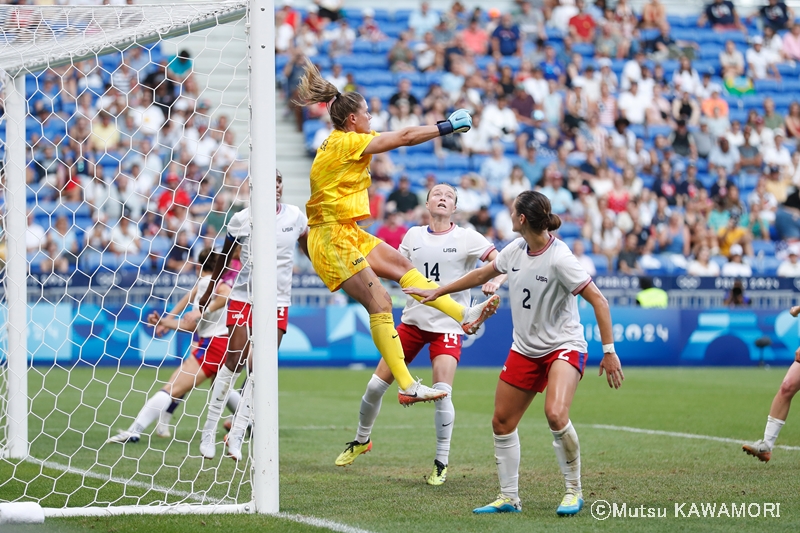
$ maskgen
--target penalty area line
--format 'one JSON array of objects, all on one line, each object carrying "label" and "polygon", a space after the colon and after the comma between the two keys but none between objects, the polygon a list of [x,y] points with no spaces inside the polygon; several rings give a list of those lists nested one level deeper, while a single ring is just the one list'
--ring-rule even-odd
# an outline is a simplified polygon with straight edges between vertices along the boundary
[{"label": "penalty area line", "polygon": [[[706,435],[646,429],[623,426],[596,424],[590,424],[584,426],[594,429],[617,431],[642,434],[651,435],[690,439],[703,440],[736,444],[746,444],[753,441],[749,441]],[[800,451],[800,446],[777,445],[774,447],[786,450]]]}]

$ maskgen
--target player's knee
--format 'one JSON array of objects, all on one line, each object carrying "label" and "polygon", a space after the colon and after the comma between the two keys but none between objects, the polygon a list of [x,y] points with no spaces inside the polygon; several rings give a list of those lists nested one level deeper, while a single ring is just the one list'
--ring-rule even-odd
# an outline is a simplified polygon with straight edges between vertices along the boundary
[{"label": "player's knee", "polygon": [[779,391],[779,394],[786,397],[790,399],[800,390],[800,382],[784,381],[781,384]]},{"label": "player's knee", "polygon": [[569,421],[569,410],[565,406],[557,405],[545,406],[545,415],[551,429],[555,430],[559,430],[565,427]]},{"label": "player's knee", "polygon": [[516,425],[512,421],[502,415],[494,414],[492,421],[493,433],[496,435],[506,435],[512,433],[516,429]]}]

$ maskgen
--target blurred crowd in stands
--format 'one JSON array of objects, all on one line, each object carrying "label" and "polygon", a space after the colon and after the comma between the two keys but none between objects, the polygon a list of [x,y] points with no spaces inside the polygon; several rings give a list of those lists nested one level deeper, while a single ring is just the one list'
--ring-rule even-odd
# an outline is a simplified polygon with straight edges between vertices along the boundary
[{"label": "blurred crowd in stands", "polygon": [[[430,184],[445,180],[457,186],[459,224],[471,225],[501,246],[514,238],[508,208],[520,190],[535,189],[545,194],[565,223],[559,233],[592,272],[691,274],[701,276],[800,275],[797,244],[800,239],[800,154],[795,148],[800,135],[800,104],[795,100],[800,87],[800,24],[794,24],[795,13],[782,2],[773,0],[751,13],[739,13],[729,0],[713,0],[692,17],[670,17],[659,0],[648,0],[638,12],[625,0],[518,0],[508,13],[495,8],[467,10],[458,0],[440,12],[424,1],[414,10],[347,9],[338,0],[319,0],[304,10],[286,0],[278,6],[276,45],[287,99],[293,96],[307,56],[340,91],[358,91],[368,99],[374,130],[381,132],[443,120],[453,109],[468,108],[475,124],[469,133],[438,139],[428,148],[416,148],[373,157],[370,207],[376,233],[397,246],[407,226],[426,223],[425,197]],[[332,130],[324,105],[305,110],[289,105],[306,137],[311,156]]]},{"label": "blurred crowd in stands", "polygon": [[[238,153],[238,145],[228,115],[211,115],[209,102],[200,98],[190,53],[184,49],[174,56],[166,56],[156,47],[133,46],[121,53],[110,54],[26,77],[29,112],[26,124],[28,148],[27,184],[28,224],[26,243],[31,271],[68,274],[76,269],[92,272],[101,266],[114,270],[122,268],[185,272],[194,266],[188,261],[217,240],[228,219],[248,203],[247,163]],[[43,23],[39,14],[22,6],[7,11],[0,23],[6,41]],[[10,126],[4,120],[0,125],[5,130]]]}]

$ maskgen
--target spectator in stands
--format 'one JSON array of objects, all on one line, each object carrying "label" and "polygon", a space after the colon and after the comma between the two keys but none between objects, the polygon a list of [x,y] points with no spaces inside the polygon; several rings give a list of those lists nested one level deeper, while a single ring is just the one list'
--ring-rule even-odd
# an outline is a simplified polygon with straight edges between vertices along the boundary
[{"label": "spectator in stands", "polygon": [[388,52],[388,61],[391,72],[415,72],[416,69],[414,65],[415,57],[414,53],[410,47],[409,37],[407,31],[400,34],[399,38]]},{"label": "spectator in stands", "polygon": [[541,182],[541,186],[536,188],[550,200],[552,213],[562,215],[568,212],[574,202],[572,193],[568,189],[564,187],[564,177],[558,169],[555,164],[551,164],[545,170]]},{"label": "spectator in stands", "polygon": [[748,124],[742,131],[744,142],[739,148],[741,172],[751,175],[760,173],[763,167],[763,161],[761,151],[756,147],[751,144],[752,129]]},{"label": "spectator in stands", "polygon": [[672,81],[676,92],[682,91],[694,95],[702,85],[700,77],[696,69],[694,69],[689,58],[685,56],[681,56],[679,66],[673,74]]},{"label": "spectator in stands", "polygon": [[766,97],[763,102],[764,114],[763,118],[765,127],[774,130],[782,128],[784,124],[784,118],[781,114],[776,112],[774,100],[770,97]]},{"label": "spectator in stands", "polygon": [[168,271],[175,273],[182,273],[193,267],[189,262],[189,256],[190,250],[189,235],[183,231],[175,232],[175,239],[171,248],[166,257],[164,268]]},{"label": "spectator in stands", "polygon": [[719,55],[719,60],[721,68],[722,77],[727,80],[744,75],[745,69],[745,63],[744,56],[740,51],[736,49],[735,44],[732,40],[727,40],[725,44],[725,49]]},{"label": "spectator in stands", "polygon": [[701,190],[705,190],[704,186],[697,178],[697,167],[694,161],[689,161],[687,164],[686,174],[685,179],[678,184],[677,193],[678,197],[677,205],[686,207],[691,202],[699,199]]},{"label": "spectator in stands", "polygon": [[788,138],[796,140],[800,139],[800,103],[795,101],[790,104],[787,116],[784,121],[785,130]]},{"label": "spectator in stands", "polygon": [[335,22],[343,16],[342,9],[344,4],[344,0],[314,0],[314,3],[317,4],[319,17],[327,19],[331,22]]},{"label": "spectator in stands", "polygon": [[598,64],[600,68],[601,92],[602,94],[602,85],[606,84],[609,93],[616,93],[619,86],[619,80],[616,74],[611,69],[611,60],[608,58],[598,58]]},{"label": "spectator in stands", "polygon": [[579,238],[576,238],[571,246],[573,254],[585,271],[591,276],[596,276],[596,268],[593,260],[585,254],[585,245],[583,240]]},{"label": "spectator in stands", "polygon": [[[727,102],[720,95],[721,91],[719,85],[713,84],[709,90],[710,96],[701,101],[701,110],[704,116],[709,117],[716,117],[721,118],[728,117],[729,113],[729,107]],[[715,115],[715,111],[719,111],[717,115]]]},{"label": "spectator in stands", "polygon": [[719,277],[720,273],[720,269],[718,264],[710,261],[711,250],[706,246],[702,246],[699,250],[696,259],[691,262],[690,263],[687,269],[687,274],[699,277]]},{"label": "spectator in stands", "polygon": [[376,233],[376,236],[394,248],[398,249],[408,229],[403,224],[402,216],[399,212],[391,210],[386,213],[386,220]]},{"label": "spectator in stands", "polygon": [[480,167],[480,176],[484,179],[491,194],[498,194],[501,189],[503,181],[510,176],[513,166],[512,161],[504,155],[504,145],[500,142],[494,141],[491,146],[491,156],[483,161]]},{"label": "spectator in stands", "polygon": [[70,268],[70,263],[65,255],[59,253],[58,245],[55,241],[47,240],[42,248],[44,257],[39,263],[39,268],[42,273],[50,273],[65,274],[69,272]]},{"label": "spectator in stands", "polygon": [[344,74],[341,64],[337,63],[332,64],[331,72],[324,78],[328,81],[335,86],[341,92],[343,92],[346,84],[347,84],[347,78]]},{"label": "spectator in stands", "polygon": [[27,225],[25,241],[27,252],[39,251],[46,240],[44,227],[37,223],[32,210],[29,210],[27,216]]},{"label": "spectator in stands", "polygon": [[132,223],[127,217],[123,216],[119,220],[113,227],[110,234],[110,241],[109,250],[118,255],[133,254],[137,254],[141,251],[140,239],[141,235],[138,226]]},{"label": "spectator in stands", "polygon": [[547,21],[547,25],[558,30],[564,35],[568,35],[569,31],[569,21],[580,12],[572,0],[554,0],[555,7],[552,10],[550,18]]},{"label": "spectator in stands", "polygon": [[473,17],[470,21],[469,25],[461,32],[460,37],[461,41],[465,50],[470,52],[476,56],[484,56],[488,51],[490,36],[482,26],[481,28],[480,21],[477,17]]},{"label": "spectator in stands", "polygon": [[415,63],[417,70],[421,72],[438,71],[442,69],[443,63],[443,49],[435,40],[432,32],[426,32],[423,36],[422,41],[415,44],[414,51],[416,56]]},{"label": "spectator in stands", "polygon": [[669,217],[669,221],[667,225],[663,227],[657,236],[658,240],[658,248],[661,253],[677,255],[681,255],[685,257],[689,257],[691,240],[689,229],[685,223],[683,215],[678,212],[672,212]]},{"label": "spectator in stands", "polygon": [[629,90],[632,81],[636,81],[639,82],[642,78],[642,69],[645,63],[646,57],[643,51],[637,51],[634,57],[626,62],[620,76],[620,84],[619,86],[621,91]]},{"label": "spectator in stands", "polygon": [[689,132],[685,119],[678,119],[676,123],[677,127],[670,135],[668,139],[673,151],[680,156],[695,159],[698,157],[697,149],[693,133]]},{"label": "spectator in stands", "polygon": [[430,9],[430,3],[424,0],[420,5],[419,9],[412,11],[408,20],[408,25],[410,29],[414,31],[415,36],[419,38],[427,32],[431,32],[439,24],[440,16],[437,11]]},{"label": "spectator in stands", "polygon": [[699,105],[694,97],[687,91],[681,91],[681,98],[674,98],[672,105],[672,116],[676,121],[682,119],[686,121],[688,125],[695,126],[699,124],[701,114]]},{"label": "spectator in stands", "polygon": [[469,223],[473,226],[476,231],[491,240],[495,239],[494,230],[494,222],[487,205],[482,205],[478,211],[469,218]]},{"label": "spectator in stands", "polygon": [[664,95],[660,85],[654,85],[652,89],[652,105],[646,109],[646,122],[648,126],[657,126],[672,125],[672,104]]},{"label": "spectator in stands", "polygon": [[565,66],[556,58],[556,52],[552,45],[547,45],[545,48],[545,59],[539,66],[542,70],[545,79],[549,81],[554,80],[560,85],[562,84],[565,78]]},{"label": "spectator in stands", "polygon": [[600,32],[595,32],[596,36],[594,41],[595,53],[602,58],[612,58],[621,59],[625,57],[625,51],[624,42],[619,34],[614,32],[612,24],[607,22],[600,25]]},{"label": "spectator in stands", "polygon": [[754,19],[758,18],[760,25],[763,25],[764,29],[770,28],[776,32],[787,29],[793,26],[794,16],[793,10],[786,5],[783,1],[775,0],[768,0],[768,4],[757,9],[747,19],[749,23]]},{"label": "spectator in stands", "polygon": [[389,131],[398,131],[406,127],[412,127],[419,126],[421,122],[419,116],[412,112],[408,102],[406,101],[399,101],[396,107],[396,113],[392,113],[389,122]]},{"label": "spectator in stands", "polygon": [[775,225],[776,214],[778,207],[778,203],[774,195],[767,190],[766,185],[766,178],[761,177],[758,181],[755,190],[748,196],[748,206],[751,214],[749,223],[749,227],[752,234],[766,240],[770,240],[770,228]]},{"label": "spectator in stands", "polygon": [[708,23],[715,31],[724,31],[736,29],[746,32],[746,29],[739,19],[739,16],[733,4],[730,0],[714,0],[709,4],[707,4],[703,13],[698,17],[697,24],[700,28]]},{"label": "spectator in stands", "polygon": [[59,215],[56,220],[55,225],[47,230],[45,240],[45,247],[48,247],[51,242],[55,245],[56,259],[65,259],[69,265],[73,265],[77,262],[77,258],[79,251],[78,239],[74,225],[70,225],[69,221],[65,215]]},{"label": "spectator in stands", "polygon": [[541,40],[546,40],[547,37],[545,29],[545,17],[540,6],[534,7],[531,1],[524,0],[518,3],[519,11],[515,14],[514,19],[515,24],[519,27],[523,34],[527,39],[532,41]]},{"label": "spectator in stands", "polygon": [[[722,265],[721,274],[724,277],[752,277],[752,268],[747,264],[743,263],[742,256],[743,251],[742,246],[738,244],[730,245],[729,258],[729,262]],[[735,290],[732,296],[736,297]],[[741,292],[741,286],[739,288]]]},{"label": "spectator in stands", "polygon": [[[752,40],[752,47],[747,50],[745,55],[748,66],[750,77],[754,79],[765,79],[769,78],[780,79],[781,77],[776,65],[778,58],[770,51],[763,47],[763,38],[760,36],[755,36]],[[771,71],[772,76],[768,76]]]},{"label": "spectator in stands", "polygon": [[486,192],[481,190],[481,177],[473,173],[463,175],[460,184],[457,188],[458,205],[457,210],[469,217],[480,209],[481,206],[491,204],[491,198]]},{"label": "spectator in stands", "polygon": [[621,94],[618,101],[618,105],[620,116],[632,124],[644,124],[645,120],[645,113],[648,107],[652,106],[652,98],[639,91],[638,80],[630,80],[630,90]]},{"label": "spectator in stands", "polygon": [[90,145],[93,150],[100,152],[113,152],[118,146],[120,142],[120,133],[110,114],[106,111],[100,111],[95,119],[92,123],[92,133],[90,141]]},{"label": "spectator in stands", "polygon": [[568,20],[568,28],[569,34],[576,43],[593,43],[595,39],[595,35],[597,24],[590,14],[586,13],[584,0],[576,0],[575,5],[579,11]]},{"label": "spectator in stands", "polygon": [[395,211],[407,218],[410,217],[414,210],[418,207],[419,203],[418,196],[411,191],[410,182],[407,176],[401,176],[398,182],[397,188],[387,197],[387,211]]},{"label": "spectator in stands", "polygon": [[482,127],[487,128],[488,134],[491,138],[497,139],[507,142],[515,142],[519,127],[514,110],[508,106],[508,97],[502,94],[496,98],[496,101],[487,105],[481,114]]},{"label": "spectator in stands", "polygon": [[116,188],[106,182],[104,172],[104,167],[100,165],[93,165],[93,177],[89,182],[84,185],[84,200],[89,205],[92,215],[95,216],[102,214],[106,216],[110,216],[117,213],[119,209],[119,200]]},{"label": "spectator in stands", "polygon": [[753,257],[752,240],[752,235],[746,225],[742,226],[743,219],[737,214],[730,214],[729,218],[725,226],[718,231],[719,247],[721,255],[728,255],[733,252],[735,246],[738,246],[745,251],[748,256]]},{"label": "spectator in stands", "polygon": [[667,22],[666,15],[666,7],[658,0],[650,0],[642,6],[642,10],[640,24],[640,28],[645,29],[660,28],[663,24]]},{"label": "spectator in stands", "polygon": [[652,188],[656,195],[659,199],[664,198],[669,206],[673,206],[677,204],[678,189],[678,185],[674,178],[673,170],[671,165],[668,160],[662,160],[659,167],[659,176],[654,182]]},{"label": "spectator in stands", "polygon": [[523,50],[522,36],[519,28],[514,22],[511,14],[507,13],[502,15],[500,23],[493,32],[491,38],[491,51],[496,60],[502,57],[517,56],[521,57]]},{"label": "spectator in stands", "polygon": [[396,113],[399,109],[400,104],[404,103],[408,104],[410,110],[413,110],[416,114],[419,110],[419,100],[411,92],[412,85],[409,79],[402,77],[398,83],[398,91],[389,98],[389,109],[390,113]]},{"label": "spectator in stands", "polygon": [[763,155],[763,162],[767,165],[780,167],[782,175],[787,176],[791,176],[794,171],[794,167],[792,163],[792,158],[790,153],[783,143],[785,136],[783,130],[777,129],[774,133],[774,139],[771,143],[761,146],[761,152]]},{"label": "spectator in stands", "polygon": [[504,203],[507,203],[514,200],[520,193],[527,190],[531,190],[531,182],[526,178],[521,166],[517,165],[514,165],[510,175],[502,181],[501,188],[501,196]]},{"label": "spectator in stands", "polygon": [[[723,137],[729,139],[726,133],[730,131],[731,127],[731,123],[727,116],[720,116],[720,108],[714,107],[712,116],[705,119],[707,123],[710,134],[718,139]],[[736,146],[728,141],[732,148],[736,148]]]},{"label": "spectator in stands", "polygon": [[609,263],[609,269],[613,269],[614,261],[622,249],[623,241],[623,236],[621,231],[616,225],[614,220],[610,214],[603,214],[601,226],[595,230],[592,239],[593,253],[605,256]]},{"label": "spectator in stands", "polygon": [[800,277],[800,263],[798,260],[798,255],[800,252],[799,247],[795,244],[793,244],[788,247],[788,257],[779,264],[777,271],[777,276],[782,277]]},{"label": "spectator in stands", "polygon": [[358,29],[358,35],[362,38],[372,42],[377,42],[387,39],[386,35],[381,30],[375,19],[375,13],[374,9],[370,7],[362,8],[362,24]]},{"label": "spectator in stands", "polygon": [[617,259],[617,270],[620,274],[641,276],[644,272],[639,263],[641,255],[640,249],[638,243],[638,236],[634,233],[628,233],[625,238],[625,244]]},{"label": "spectator in stands", "polygon": [[797,24],[793,24],[790,32],[783,34],[782,53],[784,60],[791,61],[800,61],[800,28]]},{"label": "spectator in stands", "polygon": [[347,18],[341,17],[333,27],[324,31],[323,36],[323,41],[330,43],[328,49],[328,55],[333,58],[352,53],[353,45],[356,39],[356,33],[354,29],[350,27]]}]

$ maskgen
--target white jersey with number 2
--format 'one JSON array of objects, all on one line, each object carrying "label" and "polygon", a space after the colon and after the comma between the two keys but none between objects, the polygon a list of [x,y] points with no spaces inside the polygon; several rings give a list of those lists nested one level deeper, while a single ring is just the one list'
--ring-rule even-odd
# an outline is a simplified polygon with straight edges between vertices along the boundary
[{"label": "white jersey with number 2", "polygon": [[542,357],[558,349],[569,349],[584,353],[588,352],[578,311],[576,295],[586,287],[592,280],[565,243],[551,236],[546,246],[538,252],[531,253],[525,240],[520,237],[509,244],[498,254],[493,263],[496,272],[508,274],[509,296],[512,308],[513,336],[513,350],[532,358]]},{"label": "white jersey with number 2", "polygon": [[[484,236],[473,230],[462,228],[452,223],[450,229],[439,233],[434,232],[427,226],[412,227],[403,238],[399,251],[412,262],[413,266],[429,279],[441,286],[456,280],[474,269],[478,260],[484,260],[495,248]],[[403,323],[415,326],[424,331],[436,333],[446,333],[463,334],[461,326],[448,316],[429,306],[422,304],[409,297],[401,319]],[[450,295],[461,305],[470,306],[470,294],[468,290]]]}]

